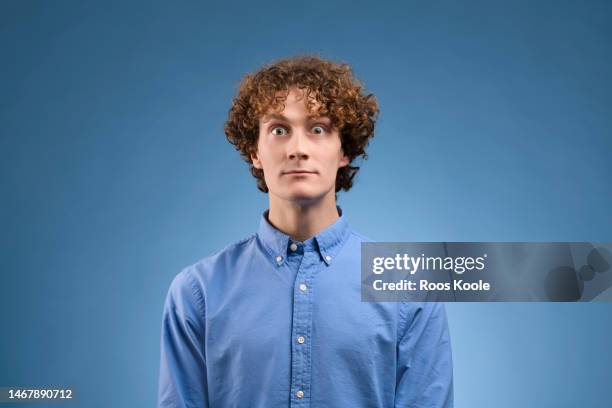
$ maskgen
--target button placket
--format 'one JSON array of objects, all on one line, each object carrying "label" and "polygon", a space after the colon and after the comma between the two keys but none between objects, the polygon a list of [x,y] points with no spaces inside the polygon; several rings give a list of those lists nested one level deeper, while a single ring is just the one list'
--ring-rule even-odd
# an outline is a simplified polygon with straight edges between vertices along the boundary
[{"label": "button placket", "polygon": [[297,407],[308,406],[310,402],[311,358],[310,338],[312,330],[312,290],[309,290],[314,276],[322,267],[317,252],[304,251],[303,259],[296,277],[293,298],[292,351],[291,396],[291,407]]}]

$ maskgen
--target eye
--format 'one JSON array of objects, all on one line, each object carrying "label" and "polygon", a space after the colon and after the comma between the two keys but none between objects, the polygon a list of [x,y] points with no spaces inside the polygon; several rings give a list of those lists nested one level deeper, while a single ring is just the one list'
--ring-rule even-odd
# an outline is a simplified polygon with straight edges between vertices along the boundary
[{"label": "eye", "polygon": [[275,126],[271,128],[271,133],[278,136],[282,136],[287,134],[287,130],[285,127],[281,126]]},{"label": "eye", "polygon": [[319,125],[312,127],[312,133],[317,134],[322,134],[326,132],[326,128],[323,126]]}]

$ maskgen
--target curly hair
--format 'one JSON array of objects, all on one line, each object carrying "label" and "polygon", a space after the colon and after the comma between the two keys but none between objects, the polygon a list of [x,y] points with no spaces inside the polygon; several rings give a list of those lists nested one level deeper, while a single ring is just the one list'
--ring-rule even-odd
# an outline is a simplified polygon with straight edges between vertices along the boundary
[{"label": "curly hair", "polygon": [[355,78],[349,65],[326,60],[316,56],[298,56],[273,62],[252,73],[247,74],[240,83],[237,95],[233,99],[224,128],[228,141],[238,150],[245,161],[250,164],[250,172],[257,180],[257,188],[264,192],[268,192],[262,169],[258,169],[253,166],[251,155],[256,153],[259,134],[259,119],[271,109],[282,112],[290,88],[295,87],[306,92],[306,106],[311,115],[316,104],[317,114],[329,117],[333,126],[339,130],[343,153],[349,158],[349,164],[337,170],[335,192],[342,190],[348,191],[353,186],[353,179],[360,167],[351,164],[358,157],[368,158],[365,149],[374,134],[375,121],[379,111],[376,99],[373,94],[365,94],[361,83]]}]

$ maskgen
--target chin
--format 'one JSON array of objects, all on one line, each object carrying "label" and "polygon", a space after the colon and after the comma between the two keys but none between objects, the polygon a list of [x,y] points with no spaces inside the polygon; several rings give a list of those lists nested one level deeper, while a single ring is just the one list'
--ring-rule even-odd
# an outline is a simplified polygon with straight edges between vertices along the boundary
[{"label": "chin", "polygon": [[289,189],[282,195],[285,200],[296,202],[307,202],[311,201],[316,200],[324,196],[324,193],[316,189],[309,188],[306,186],[299,186],[301,187],[293,188]]},{"label": "chin", "polygon": [[317,190],[309,189],[295,189],[287,193],[286,198],[290,201],[303,204],[316,201],[323,199],[326,195],[326,191]]}]

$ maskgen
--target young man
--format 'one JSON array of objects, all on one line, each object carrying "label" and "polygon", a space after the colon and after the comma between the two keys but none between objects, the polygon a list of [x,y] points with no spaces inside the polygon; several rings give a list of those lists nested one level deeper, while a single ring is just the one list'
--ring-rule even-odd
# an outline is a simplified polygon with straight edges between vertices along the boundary
[{"label": "young man", "polygon": [[358,167],[351,165],[357,157],[366,155],[364,150],[373,134],[378,107],[373,94],[365,95],[348,66],[308,56],[278,61],[244,78],[232,105],[225,128],[226,136],[248,162],[261,190],[269,194],[269,209],[263,213],[258,232],[183,270],[172,282],[166,301],[163,318],[159,388],[159,407],[429,407],[453,407],[452,370],[450,343],[444,307],[440,303],[361,302],[360,287],[360,243],[367,239],[350,229],[345,213],[336,204],[336,191],[350,189]]}]

